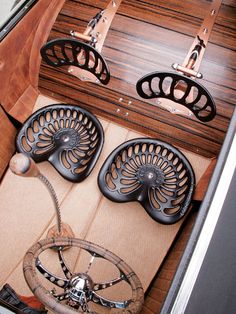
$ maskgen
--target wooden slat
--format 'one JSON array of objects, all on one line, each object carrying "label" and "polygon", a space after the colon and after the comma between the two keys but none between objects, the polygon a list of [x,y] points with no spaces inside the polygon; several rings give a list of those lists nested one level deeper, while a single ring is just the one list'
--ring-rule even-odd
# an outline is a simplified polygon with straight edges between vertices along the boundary
[{"label": "wooden slat", "polygon": [[[148,73],[155,71],[171,71],[171,64],[175,62],[182,63],[195,35],[199,28],[209,6],[209,1],[203,0],[180,1],[130,0],[123,0],[118,12],[113,21],[103,48],[103,54],[109,64],[112,77],[110,83],[106,86],[95,85],[90,83],[82,82],[68,73],[66,68],[52,68],[43,63],[41,67],[39,85],[42,92],[47,95],[55,97],[61,101],[81,104],[91,111],[121,124],[155,137],[177,145],[207,157],[213,157],[217,156],[222,145],[235,104],[235,83],[236,75],[234,70],[235,66],[234,50],[235,36],[235,14],[232,8],[236,5],[232,0],[224,1],[219,12],[205,56],[200,69],[205,77],[201,82],[210,92],[215,99],[217,107],[217,117],[212,121],[205,124],[198,121],[194,118],[173,115],[156,105],[154,100],[143,100],[137,95],[135,86],[138,79]],[[96,14],[98,10],[106,7],[107,1],[80,0],[74,1],[67,0],[61,11],[50,34],[49,39],[68,37],[71,29],[83,31],[88,21]],[[123,97],[122,103],[118,100]]]}]

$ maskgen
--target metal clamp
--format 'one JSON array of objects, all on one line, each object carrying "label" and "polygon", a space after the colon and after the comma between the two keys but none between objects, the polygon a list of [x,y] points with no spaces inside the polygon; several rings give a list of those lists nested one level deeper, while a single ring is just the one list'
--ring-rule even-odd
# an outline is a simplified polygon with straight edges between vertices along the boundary
[{"label": "metal clamp", "polygon": [[185,75],[201,79],[202,77],[203,79],[203,77],[202,73],[198,72],[197,72],[194,70],[193,69],[182,66],[177,63],[173,63],[172,66],[173,69],[184,74]]}]

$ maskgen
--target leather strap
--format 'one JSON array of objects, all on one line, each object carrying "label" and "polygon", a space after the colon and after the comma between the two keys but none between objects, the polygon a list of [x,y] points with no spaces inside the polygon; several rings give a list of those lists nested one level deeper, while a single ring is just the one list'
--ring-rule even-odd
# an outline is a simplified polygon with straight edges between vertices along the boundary
[{"label": "leather strap", "polygon": [[[32,298],[23,297],[23,301],[20,296],[16,294],[16,293],[9,284],[5,284],[1,290],[0,291],[0,304],[4,307],[14,311],[14,313],[19,314],[25,314],[23,313],[32,314],[48,314],[47,310],[45,310],[43,305],[40,302],[40,308],[34,308],[28,305],[26,302],[27,299],[31,299],[30,300],[32,304]],[[34,304],[39,304],[39,302],[35,300]]]}]

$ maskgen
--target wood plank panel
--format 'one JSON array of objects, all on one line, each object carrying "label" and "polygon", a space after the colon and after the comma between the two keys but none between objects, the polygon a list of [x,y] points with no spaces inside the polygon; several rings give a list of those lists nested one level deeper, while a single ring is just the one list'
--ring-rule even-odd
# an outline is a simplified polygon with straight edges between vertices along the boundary
[{"label": "wood plank panel", "polygon": [[[69,74],[66,68],[52,68],[43,63],[41,67],[39,85],[41,91],[48,96],[56,98],[64,102],[78,103],[93,112],[121,124],[155,137],[177,145],[207,157],[217,156],[221,147],[236,102],[235,95],[235,49],[236,25],[235,2],[230,0],[224,1],[219,12],[200,70],[205,75],[201,82],[210,92],[214,98],[217,106],[217,116],[213,121],[204,124],[192,117],[177,116],[170,113],[156,104],[154,100],[143,100],[137,95],[135,86],[138,79],[148,73],[155,71],[171,71],[171,64],[175,62],[182,63],[207,11],[209,7],[209,1],[203,0],[199,1],[195,0],[185,1],[124,0],[121,5],[113,21],[104,45],[103,54],[108,62],[111,73],[111,81],[107,86],[95,85],[91,83],[83,82]],[[88,21],[101,9],[105,8],[108,2],[104,0],[95,1],[91,0],[68,0],[63,7],[49,36],[49,40],[57,38],[69,37],[70,30],[83,31]]]}]

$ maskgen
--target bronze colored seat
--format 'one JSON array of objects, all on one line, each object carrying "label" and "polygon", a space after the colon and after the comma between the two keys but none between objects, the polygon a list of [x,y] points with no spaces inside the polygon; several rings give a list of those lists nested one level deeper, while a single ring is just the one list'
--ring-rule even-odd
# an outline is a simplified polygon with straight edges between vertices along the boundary
[{"label": "bronze colored seat", "polygon": [[153,139],[139,138],[124,143],[115,149],[106,160],[100,171],[98,181],[100,189],[105,196],[111,200],[117,202],[123,202],[138,201],[152,218],[160,223],[169,224],[173,224],[183,217],[189,207],[194,189],[195,181],[195,177],[191,165],[183,154],[176,148],[164,142]]},{"label": "bronze colored seat", "polygon": [[19,132],[16,141],[18,152],[24,153],[31,157],[34,161],[39,162],[48,160],[63,177],[68,180],[74,182],[80,182],[88,176],[94,167],[101,152],[104,140],[104,135],[102,127],[98,119],[89,112],[75,105],[57,104],[45,107],[37,111],[28,118]]}]

